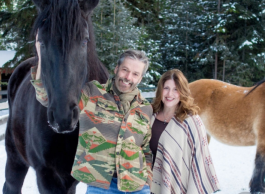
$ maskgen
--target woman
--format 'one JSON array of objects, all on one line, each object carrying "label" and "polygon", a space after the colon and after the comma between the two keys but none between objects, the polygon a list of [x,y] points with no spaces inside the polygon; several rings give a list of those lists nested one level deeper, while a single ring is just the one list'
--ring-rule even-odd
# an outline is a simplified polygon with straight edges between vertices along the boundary
[{"label": "woman", "polygon": [[154,155],[153,160],[153,180],[151,188],[151,192],[155,194],[165,194],[169,193],[182,194],[205,194],[212,193],[219,190],[219,185],[209,151],[208,146],[207,137],[204,126],[200,118],[197,114],[199,108],[193,104],[193,99],[190,95],[190,91],[188,87],[188,82],[182,72],[176,69],[173,69],[163,74],[159,81],[156,93],[156,97],[153,103],[154,114],[151,120],[152,128],[152,137],[150,143],[150,147]]}]

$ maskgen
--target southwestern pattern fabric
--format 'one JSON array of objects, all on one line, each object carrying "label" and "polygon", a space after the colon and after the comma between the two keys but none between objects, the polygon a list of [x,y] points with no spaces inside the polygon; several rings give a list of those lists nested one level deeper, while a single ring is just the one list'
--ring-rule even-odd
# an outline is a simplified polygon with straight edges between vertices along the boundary
[{"label": "southwestern pattern fabric", "polygon": [[[220,187],[209,151],[206,132],[203,123],[198,115],[188,116],[183,123],[174,118],[172,118],[163,132],[159,140],[155,162],[153,169],[153,180],[151,188],[151,193],[156,194],[209,194],[219,190]],[[154,115],[151,120],[152,124],[155,119]]]},{"label": "southwestern pattern fabric", "polygon": [[[108,82],[104,85],[99,84],[96,80],[86,84],[82,91],[81,98],[79,103],[80,113],[79,124],[80,122],[80,128],[79,140],[71,174],[75,179],[93,186],[108,189],[110,185],[114,172],[117,172],[118,178],[118,189],[122,191],[134,191],[141,190],[146,182],[151,186],[152,178],[152,173],[151,169],[152,161],[152,155],[149,147],[149,143],[151,136],[150,120],[152,113],[152,108],[148,101],[141,97],[140,92],[131,103],[130,110],[125,114],[123,110],[118,96],[112,91],[112,80],[108,80]],[[38,81],[36,85],[32,79],[33,85],[36,89],[37,99],[43,104],[48,104],[41,83]]]}]

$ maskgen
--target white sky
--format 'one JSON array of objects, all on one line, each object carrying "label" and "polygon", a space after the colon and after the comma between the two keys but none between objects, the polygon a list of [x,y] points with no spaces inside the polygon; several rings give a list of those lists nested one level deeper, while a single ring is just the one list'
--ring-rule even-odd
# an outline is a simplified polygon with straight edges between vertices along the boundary
[{"label": "white sky", "polygon": [[0,67],[4,66],[2,65],[4,64],[8,61],[12,59],[13,59],[14,55],[15,55],[15,51],[1,51],[0,49]]}]

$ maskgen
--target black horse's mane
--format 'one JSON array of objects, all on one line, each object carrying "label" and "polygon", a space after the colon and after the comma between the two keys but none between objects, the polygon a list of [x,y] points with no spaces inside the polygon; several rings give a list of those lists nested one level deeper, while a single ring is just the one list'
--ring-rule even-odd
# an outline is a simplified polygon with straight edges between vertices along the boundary
[{"label": "black horse's mane", "polygon": [[258,82],[254,85],[255,87],[249,91],[246,95],[247,96],[252,92],[259,86],[265,82],[265,79],[262,80]]},{"label": "black horse's mane", "polygon": [[48,5],[41,11],[39,13],[32,30],[32,35],[36,36],[39,28],[44,29],[48,36],[51,41],[54,36],[61,36],[62,40],[62,50],[64,58],[69,55],[73,42],[83,40],[86,36],[84,28],[89,28],[89,41],[87,45],[88,53],[88,68],[90,69],[90,73],[88,75],[88,80],[97,80],[101,83],[105,83],[108,78],[108,72],[97,56],[95,40],[92,21],[91,22],[90,13],[82,16],[82,11],[78,2],[78,0],[51,0],[51,3]]},{"label": "black horse's mane", "polygon": [[33,34],[36,35],[39,28],[42,28],[46,30],[50,39],[55,36],[61,36],[62,40],[62,50],[65,56],[67,56],[70,49],[73,41],[81,40],[85,38],[84,30],[81,30],[87,27],[87,23],[82,19],[81,10],[77,0],[53,0],[50,4],[45,7],[39,14],[35,22],[33,29]]}]

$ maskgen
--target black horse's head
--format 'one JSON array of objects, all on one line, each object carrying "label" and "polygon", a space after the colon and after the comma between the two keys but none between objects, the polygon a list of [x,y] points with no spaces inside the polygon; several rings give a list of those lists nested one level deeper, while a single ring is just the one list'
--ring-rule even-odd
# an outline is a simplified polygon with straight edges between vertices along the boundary
[{"label": "black horse's head", "polygon": [[48,95],[49,104],[47,112],[48,118],[48,122],[55,132],[60,133],[68,133],[74,130],[78,121],[79,113],[78,103],[80,99],[81,90],[88,77],[89,71],[87,64],[88,52],[87,43],[89,40],[89,27],[87,21],[90,13],[94,7],[98,4],[98,0],[33,0],[39,11],[39,15],[36,21],[33,29],[35,33],[38,33],[38,40],[41,46],[40,50],[41,64],[41,78]]}]

